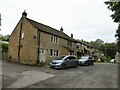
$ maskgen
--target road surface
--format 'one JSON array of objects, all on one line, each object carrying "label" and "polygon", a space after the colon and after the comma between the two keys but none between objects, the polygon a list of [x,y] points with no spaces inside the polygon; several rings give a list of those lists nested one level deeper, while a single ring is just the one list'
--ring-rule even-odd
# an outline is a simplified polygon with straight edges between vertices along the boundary
[{"label": "road surface", "polygon": [[[48,67],[50,66],[45,67],[35,66],[22,65],[9,62],[4,62],[2,63],[3,77],[3,88],[9,88],[14,86],[14,84],[20,82],[20,80],[23,80],[23,76],[25,80],[30,79],[32,80],[27,80],[30,82],[24,86],[20,87],[20,86],[15,85],[16,87],[14,88],[118,88],[118,65],[113,63],[96,63],[92,66],[80,66],[77,68],[71,68],[62,70],[58,70],[50,68]],[[41,77],[45,75],[47,76],[45,77]],[[31,76],[34,78],[30,78]],[[24,81],[21,82],[25,83]],[[37,76],[35,77],[32,76]],[[34,75],[33,73],[34,71]]]}]

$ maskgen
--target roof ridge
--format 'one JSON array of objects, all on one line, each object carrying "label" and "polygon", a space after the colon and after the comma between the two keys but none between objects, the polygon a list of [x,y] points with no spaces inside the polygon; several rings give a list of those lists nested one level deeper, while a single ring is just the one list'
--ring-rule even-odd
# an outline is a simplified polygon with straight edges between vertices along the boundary
[{"label": "roof ridge", "polygon": [[[64,38],[69,40],[76,41],[76,39],[72,38],[65,33],[63,32],[53,28],[47,25],[43,24],[31,19],[27,18],[26,18],[34,27],[40,30],[44,32],[50,33],[57,36]],[[49,29],[49,30],[46,29],[45,31],[44,29],[45,27]],[[43,30],[42,30],[42,29],[43,29]]]},{"label": "roof ridge", "polygon": [[54,28],[42,23],[36,21],[29,18],[25,18],[27,19],[39,24],[46,26],[50,28],[59,32],[60,32],[60,31]]}]

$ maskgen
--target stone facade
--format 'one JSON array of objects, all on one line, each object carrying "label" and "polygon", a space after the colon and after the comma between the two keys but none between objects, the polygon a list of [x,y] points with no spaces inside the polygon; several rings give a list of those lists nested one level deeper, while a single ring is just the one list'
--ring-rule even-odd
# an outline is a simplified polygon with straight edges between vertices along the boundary
[{"label": "stone facade", "polygon": [[[30,24],[25,18],[21,18],[21,19],[12,33],[9,39],[9,42],[8,55],[9,60],[15,62],[19,62],[18,51],[19,53],[18,49],[19,51],[19,46],[20,46],[20,54],[19,52],[20,58],[20,63],[29,64],[27,63],[31,64],[35,64],[36,62],[36,60],[35,60],[37,56],[37,51],[36,53],[37,47],[36,48],[37,43],[37,39],[36,41],[34,37],[33,37],[34,35],[37,36],[37,29]],[[21,22],[22,24],[21,37],[20,34]],[[19,41],[20,41],[20,45],[19,45]],[[23,33],[24,35],[24,36],[22,35]]]},{"label": "stone facade", "polygon": [[117,52],[115,56],[116,63],[119,63],[120,65],[120,53]]},{"label": "stone facade", "polygon": [[71,34],[71,37],[70,37],[64,33],[62,28],[59,30],[57,30],[48,26],[32,20],[28,18],[27,17],[27,13],[25,12],[23,12],[20,20],[13,31],[9,39],[8,57],[9,61],[19,63],[32,65],[44,63],[49,63],[54,57],[64,55],[75,55],[79,58],[84,55],[92,55],[100,56],[100,55],[99,51],[98,51],[89,45],[82,42],[74,39],[73,36],[73,34]]},{"label": "stone facade", "polygon": [[25,64],[33,65],[41,63],[46,63],[53,59],[53,57],[57,56],[73,54],[74,56],[76,53],[76,40],[75,40],[71,37],[70,37],[63,32],[63,30],[61,31],[56,30],[50,27],[39,23],[35,21],[31,20],[27,18],[27,14],[24,12],[22,15],[22,17],[16,26],[11,35],[9,39],[9,43],[8,54],[9,61],[14,62]]}]

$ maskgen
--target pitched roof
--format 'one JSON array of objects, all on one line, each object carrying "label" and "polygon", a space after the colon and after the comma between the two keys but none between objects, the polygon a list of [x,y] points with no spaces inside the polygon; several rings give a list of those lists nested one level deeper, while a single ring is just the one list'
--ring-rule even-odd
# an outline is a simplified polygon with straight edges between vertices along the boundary
[{"label": "pitched roof", "polygon": [[28,18],[26,18],[34,27],[43,32],[47,33],[60,37],[71,41],[76,42],[76,40],[74,38],[70,37],[66,34],[64,32],[60,31],[48,26],[41,23],[35,21]]}]

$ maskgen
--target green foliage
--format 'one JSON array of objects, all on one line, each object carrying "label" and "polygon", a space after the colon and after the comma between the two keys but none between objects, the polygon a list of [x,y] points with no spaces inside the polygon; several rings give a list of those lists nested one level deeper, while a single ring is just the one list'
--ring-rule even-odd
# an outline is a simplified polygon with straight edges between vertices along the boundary
[{"label": "green foliage", "polygon": [[116,51],[120,52],[120,1],[116,2],[112,2],[108,1],[104,3],[109,6],[107,8],[113,12],[113,14],[111,16],[114,22],[119,23],[118,28],[116,31],[116,35],[115,35],[117,38],[117,42],[118,50]]},{"label": "green foliage", "polygon": [[114,12],[111,16],[115,23],[116,21],[117,23],[120,22],[120,1],[118,2],[111,2],[109,1],[104,3],[109,6],[107,8],[113,12]]},{"label": "green foliage", "polygon": [[[0,35],[0,51],[2,51],[2,53],[5,52],[9,51],[8,50],[8,43],[5,43],[9,41],[9,35],[5,35],[5,36]],[[5,41],[5,42],[4,43],[4,41]]]},{"label": "green foliage", "polygon": [[105,59],[104,58],[104,62],[110,62],[111,58],[109,57]]},{"label": "green foliage", "polygon": [[94,42],[97,44],[103,44],[105,42],[100,39],[98,39]]},{"label": "green foliage", "polygon": [[116,31],[116,35],[114,36],[119,37],[117,39],[118,51],[119,53],[120,51],[120,23],[119,26],[117,30]]},{"label": "green foliage", "polygon": [[[115,58],[115,56],[117,49],[117,44],[115,43],[104,43],[104,41],[103,41],[99,39],[95,40],[97,41],[92,41],[90,42],[91,46],[92,46],[98,49],[104,53],[106,57]],[[101,43],[98,43],[98,40],[102,41]]]},{"label": "green foliage", "polygon": [[9,51],[8,50],[8,44],[4,43],[2,43],[2,53],[5,52]]},{"label": "green foliage", "polygon": [[3,41],[7,41],[8,43],[9,39],[9,35],[4,36],[0,37],[2,40]]},{"label": "green foliage", "polygon": [[107,57],[115,58],[115,57],[117,50],[117,44],[113,43],[106,43],[105,46],[105,53]]}]

